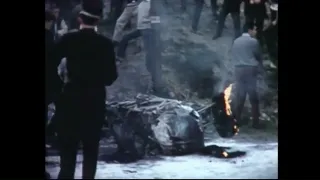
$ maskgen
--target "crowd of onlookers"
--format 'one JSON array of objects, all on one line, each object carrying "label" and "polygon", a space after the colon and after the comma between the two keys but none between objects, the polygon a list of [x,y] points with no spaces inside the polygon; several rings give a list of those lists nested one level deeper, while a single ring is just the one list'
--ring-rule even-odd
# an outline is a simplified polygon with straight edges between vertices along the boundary
[{"label": "crowd of onlookers", "polygon": [[[198,24],[201,18],[201,14],[204,5],[211,7],[212,15],[213,19],[218,22],[213,38],[216,39],[222,35],[226,17],[229,13],[233,19],[234,33],[234,37],[236,38],[240,36],[242,29],[240,23],[241,3],[244,3],[244,11],[245,21],[254,21],[258,32],[257,37],[262,46],[267,49],[270,55],[275,59],[277,55],[277,40],[278,18],[278,4],[276,0],[225,0],[221,2],[221,0],[194,0],[193,14],[191,26],[192,31],[195,32],[198,30]],[[138,37],[140,24],[132,24],[132,22],[137,23],[136,19],[138,18],[138,5],[143,0],[103,0],[104,7],[103,18],[106,22],[114,28],[113,35],[113,39],[116,44],[118,44],[123,40],[122,45],[117,52],[118,60],[124,59],[124,53],[127,42]],[[77,20],[77,15],[81,10],[81,0],[51,0],[46,2],[46,9],[51,9],[56,18],[52,30],[57,38],[69,31],[76,29],[80,26]],[[181,4],[181,10],[185,11],[188,5],[190,4],[188,0],[180,0]],[[170,6],[171,1],[166,0],[160,1],[163,6],[166,7]],[[124,35],[122,31],[126,28],[130,28],[133,30],[128,34]],[[145,11],[147,9],[139,8],[141,12]]]}]

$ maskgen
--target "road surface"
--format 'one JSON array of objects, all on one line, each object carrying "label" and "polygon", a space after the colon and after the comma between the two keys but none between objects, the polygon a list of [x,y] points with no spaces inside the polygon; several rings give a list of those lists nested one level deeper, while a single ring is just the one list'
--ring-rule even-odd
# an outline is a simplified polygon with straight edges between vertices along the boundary
[{"label": "road surface", "polygon": [[[102,161],[98,161],[98,167],[96,175],[96,179],[175,179],[226,179],[278,179],[278,143],[275,141],[264,140],[260,137],[259,140],[245,139],[219,139],[220,138],[207,144],[213,144],[231,147],[235,150],[240,150],[248,152],[245,156],[233,159],[218,159],[210,156],[192,155],[173,157],[168,157],[162,156],[158,158],[148,159],[141,160],[137,162],[128,164],[106,163]],[[51,156],[46,159],[51,163],[46,166],[47,171],[51,174],[52,178],[56,178],[59,170],[59,158],[55,156]],[[78,155],[78,158],[75,178],[81,178],[82,160],[82,155]]]}]

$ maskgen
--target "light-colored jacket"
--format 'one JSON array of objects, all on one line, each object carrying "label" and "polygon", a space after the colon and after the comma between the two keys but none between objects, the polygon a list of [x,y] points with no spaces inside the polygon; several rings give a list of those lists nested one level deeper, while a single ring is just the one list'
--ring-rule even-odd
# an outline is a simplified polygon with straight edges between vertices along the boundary
[{"label": "light-colored jacket", "polygon": [[[131,3],[128,3],[120,17],[118,19],[115,26],[113,37],[113,41],[117,41],[118,42],[122,39],[123,35],[123,31],[126,24],[133,19],[134,19],[137,17],[138,11],[138,2],[135,1]],[[136,23],[135,24],[136,26]]]},{"label": "light-colored jacket", "polygon": [[250,37],[249,34],[245,33],[244,34],[235,40],[232,47],[231,51],[231,55],[233,63],[237,66],[258,66],[259,64],[262,60],[262,52],[260,48],[260,45],[257,39]]},{"label": "light-colored jacket", "polygon": [[137,29],[141,30],[144,29],[150,29],[151,27],[150,9],[151,5],[150,0],[142,0],[138,6],[137,24]]}]

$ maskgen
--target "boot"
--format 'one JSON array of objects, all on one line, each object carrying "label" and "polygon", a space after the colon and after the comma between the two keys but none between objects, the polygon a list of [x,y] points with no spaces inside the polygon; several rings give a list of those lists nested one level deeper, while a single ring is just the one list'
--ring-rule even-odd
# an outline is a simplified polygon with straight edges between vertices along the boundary
[{"label": "boot", "polygon": [[219,38],[220,37],[222,36],[219,34],[215,34],[217,35],[213,36],[212,40],[215,40]]},{"label": "boot", "polygon": [[265,124],[262,124],[258,118],[257,120],[253,120],[252,128],[257,129],[265,129],[266,128]]},{"label": "boot", "polygon": [[258,123],[258,124],[253,123],[252,128],[260,130],[262,130],[266,128],[265,124]]},{"label": "boot", "polygon": [[47,179],[51,179],[50,174],[47,172],[45,172],[45,178]]}]

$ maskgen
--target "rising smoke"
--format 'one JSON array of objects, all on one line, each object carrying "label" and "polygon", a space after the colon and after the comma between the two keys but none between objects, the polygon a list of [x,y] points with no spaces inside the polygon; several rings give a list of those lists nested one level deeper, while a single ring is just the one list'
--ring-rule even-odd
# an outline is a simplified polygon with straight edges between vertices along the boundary
[{"label": "rising smoke", "polygon": [[[165,6],[162,0],[156,0],[157,4],[157,10],[161,16],[161,34],[163,46],[163,62],[165,66],[170,66],[176,71],[176,75],[179,76],[180,82],[189,84],[190,88],[205,97],[210,97],[215,94],[220,93],[231,83],[234,82],[233,71],[234,73],[234,63],[230,58],[230,53],[233,37],[233,27],[227,17],[226,25],[228,27],[224,30],[223,37],[215,41],[211,40],[211,38],[215,32],[217,23],[212,21],[210,7],[204,6],[199,22],[199,34],[193,34],[191,31],[191,23],[195,5],[193,0],[187,0],[187,12],[182,13],[180,9],[180,1],[169,1],[169,6]],[[259,92],[262,95],[268,91],[268,86],[265,80],[265,77],[260,77],[258,84]]]}]

